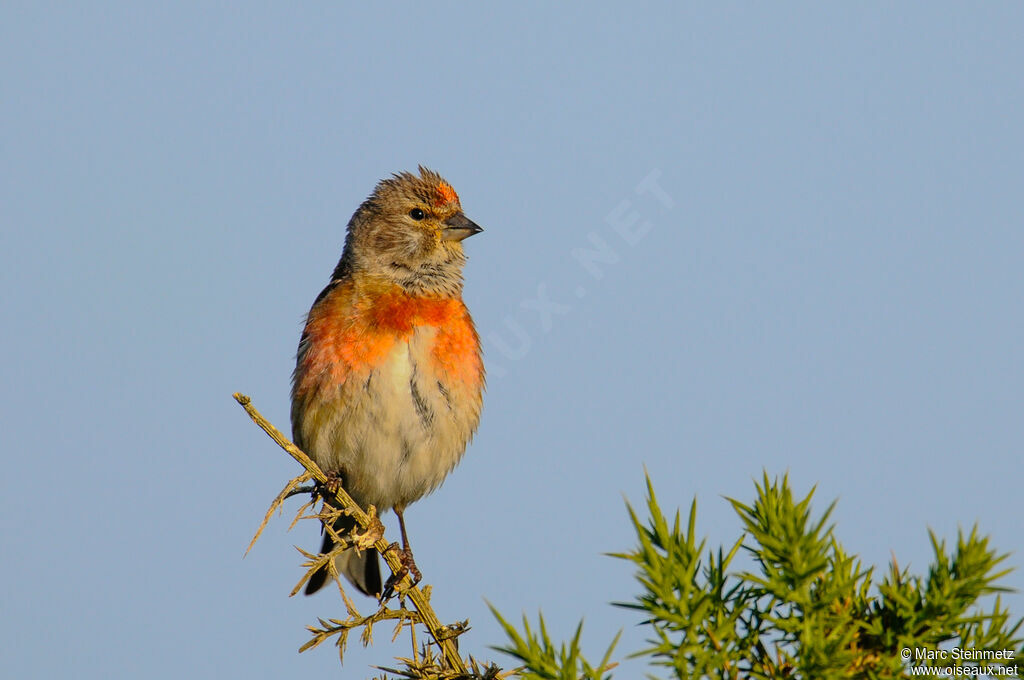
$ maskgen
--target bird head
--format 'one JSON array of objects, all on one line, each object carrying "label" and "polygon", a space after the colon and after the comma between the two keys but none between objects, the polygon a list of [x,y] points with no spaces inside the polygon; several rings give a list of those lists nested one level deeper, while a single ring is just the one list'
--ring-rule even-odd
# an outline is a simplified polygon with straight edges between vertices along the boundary
[{"label": "bird head", "polygon": [[465,258],[461,241],[483,230],[464,215],[458,195],[448,182],[437,173],[420,166],[419,175],[403,172],[381,181],[370,196],[354,214],[349,224],[343,262],[365,273],[387,278],[414,292],[452,293],[461,290],[461,273]]}]

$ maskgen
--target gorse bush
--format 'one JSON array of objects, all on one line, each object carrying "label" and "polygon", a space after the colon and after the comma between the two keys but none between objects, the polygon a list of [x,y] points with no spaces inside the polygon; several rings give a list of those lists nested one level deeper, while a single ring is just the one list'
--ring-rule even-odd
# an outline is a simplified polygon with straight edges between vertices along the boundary
[{"label": "gorse bush", "polygon": [[[634,601],[616,605],[639,613],[650,634],[646,648],[632,655],[646,660],[655,672],[679,679],[747,680],[752,679],[827,680],[851,678],[884,679],[920,676],[1020,676],[1018,662],[1024,658],[1019,619],[1014,623],[999,599],[1006,555],[997,553],[975,529],[959,535],[954,549],[931,533],[934,560],[923,577],[900,568],[894,559],[880,581],[839,543],[829,522],[834,502],[818,518],[811,515],[812,492],[797,502],[786,477],[773,480],[764,475],[751,505],[729,500],[742,521],[743,533],[728,549],[706,550],[696,531],[696,500],[683,527],[678,510],[670,523],[660,507],[648,477],[646,519],[626,504],[639,543],[631,551],[612,555],[635,564],[639,592]],[[394,597],[383,598],[372,613],[362,614],[346,593],[330,556],[303,553],[305,573],[291,592],[296,594],[315,571],[329,567],[347,612],[346,618],[319,619],[302,650],[313,649],[331,639],[342,659],[350,633],[359,629],[363,645],[371,644],[375,625],[395,623],[393,638],[407,630],[412,644],[412,656],[396,658],[398,668],[382,667],[383,677],[432,680],[567,680],[612,678],[615,638],[599,662],[591,663],[580,649],[581,624],[569,642],[553,643],[542,616],[534,627],[524,616],[521,630],[493,609],[509,640],[495,649],[513,657],[521,666],[510,671],[460,655],[457,641],[469,628],[467,621],[443,625],[430,605],[431,587],[417,588],[405,574],[399,581]],[[336,553],[348,547],[377,549],[393,573],[404,573],[394,545],[388,542],[374,508],[362,509],[310,459],[257,411],[248,397],[237,392],[234,396],[257,425],[304,468],[304,473],[288,482],[271,504],[253,542],[288,497],[312,494],[295,517],[332,525],[341,513],[351,516],[357,527],[349,536],[338,536]],[[748,552],[754,570],[737,572],[732,563],[741,550]],[[989,611],[980,600],[992,595]]]},{"label": "gorse bush", "polygon": [[[843,678],[901,678],[937,672],[957,676],[1018,675],[1017,662],[1024,657],[1019,620],[1013,623],[999,600],[999,580],[1011,570],[1000,568],[1007,556],[996,552],[976,530],[960,535],[952,551],[931,533],[934,558],[925,576],[912,575],[893,561],[880,581],[839,543],[829,522],[834,503],[818,517],[811,515],[812,492],[797,502],[786,478],[772,480],[764,475],[751,505],[729,500],[742,521],[744,534],[729,547],[705,551],[705,540],[696,538],[696,500],[683,526],[678,510],[671,522],[659,506],[651,481],[647,480],[647,516],[643,519],[627,506],[639,543],[632,551],[613,555],[634,564],[640,592],[634,601],[616,605],[639,612],[650,634],[648,647],[632,656],[647,659],[657,674],[681,679],[754,679],[829,680]],[[524,664],[517,676],[526,679],[610,678],[612,645],[599,664],[589,663],[579,649],[579,628],[571,641],[555,645],[542,622],[532,628],[525,617],[520,631],[495,612],[510,642],[498,648]],[[740,549],[748,552],[756,569],[736,572],[732,566]],[[979,599],[996,593],[990,610],[982,610]]]}]

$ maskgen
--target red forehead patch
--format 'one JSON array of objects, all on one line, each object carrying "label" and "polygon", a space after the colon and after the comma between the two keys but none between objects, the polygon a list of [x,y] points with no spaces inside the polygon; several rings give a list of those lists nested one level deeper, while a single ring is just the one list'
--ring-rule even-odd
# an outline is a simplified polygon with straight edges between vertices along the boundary
[{"label": "red forehead patch", "polygon": [[437,188],[437,197],[434,202],[435,206],[440,207],[447,204],[459,201],[459,198],[454,189],[448,184],[442,181]]}]

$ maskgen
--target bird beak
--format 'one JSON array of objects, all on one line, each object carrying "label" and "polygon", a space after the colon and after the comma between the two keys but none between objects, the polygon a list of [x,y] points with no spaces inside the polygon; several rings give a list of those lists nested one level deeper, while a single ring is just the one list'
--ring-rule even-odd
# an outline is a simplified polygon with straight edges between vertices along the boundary
[{"label": "bird beak", "polygon": [[462,212],[458,212],[445,221],[445,227],[442,231],[442,239],[448,241],[461,241],[468,237],[483,231],[483,229],[475,223],[467,218]]}]

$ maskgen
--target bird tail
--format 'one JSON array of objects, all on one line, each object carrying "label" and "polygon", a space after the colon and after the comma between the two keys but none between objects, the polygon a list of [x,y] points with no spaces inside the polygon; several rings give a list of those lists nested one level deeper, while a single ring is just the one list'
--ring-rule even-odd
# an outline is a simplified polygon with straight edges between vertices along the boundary
[{"label": "bird tail", "polygon": [[[382,582],[380,568],[376,549],[370,548],[359,552],[353,547],[342,552],[335,560],[335,565],[339,574],[344,575],[351,584],[365,595],[377,597],[382,591]],[[311,595],[320,590],[329,580],[330,573],[326,565],[316,571],[310,578],[304,591],[306,595]],[[333,524],[334,532],[340,536],[346,536],[356,527],[354,518],[343,514]],[[324,531],[321,554],[328,553],[335,545],[329,533]]]}]

